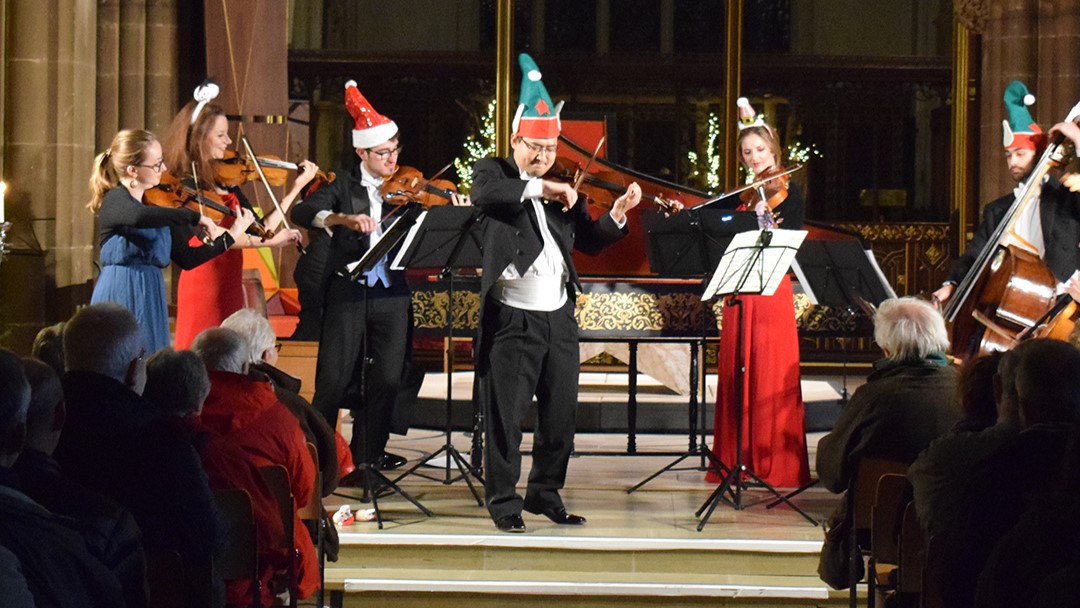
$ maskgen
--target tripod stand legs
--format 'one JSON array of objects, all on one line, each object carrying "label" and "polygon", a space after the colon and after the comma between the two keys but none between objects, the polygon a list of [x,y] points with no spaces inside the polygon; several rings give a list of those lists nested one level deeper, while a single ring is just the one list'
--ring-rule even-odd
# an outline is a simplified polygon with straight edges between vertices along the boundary
[{"label": "tripod stand legs", "polygon": [[[695,513],[696,517],[702,517],[696,529],[700,532],[708,522],[719,503],[724,501],[737,511],[757,504],[761,504],[764,500],[749,504],[743,504],[742,496],[744,482],[747,477],[770,492],[776,499],[766,507],[771,508],[782,502],[786,504],[816,527],[820,523],[789,500],[808,486],[804,487],[788,495],[784,495],[759,477],[744,465],[740,464],[730,470],[718,486]],[[726,498],[724,493],[730,493],[731,498]]]},{"label": "tripod stand legs", "polygon": [[397,494],[409,501],[428,517],[434,516],[432,512],[388,478],[374,465],[367,463],[363,463],[358,467],[363,477],[364,495],[370,497],[379,530],[383,528],[383,522],[378,501],[379,493],[387,490]]},{"label": "tripod stand legs", "polygon": [[[426,457],[392,481],[396,483],[411,474],[435,481],[439,481],[445,485],[449,485],[461,479],[465,480],[478,506],[483,506],[483,501],[471,478],[475,477],[479,483],[483,484],[482,476],[466,462],[461,453],[449,441],[436,451]],[[419,472],[419,468],[444,453],[446,453],[446,463],[444,469],[444,475],[441,479]],[[453,477],[451,466],[451,462],[457,467],[458,475]]]}]

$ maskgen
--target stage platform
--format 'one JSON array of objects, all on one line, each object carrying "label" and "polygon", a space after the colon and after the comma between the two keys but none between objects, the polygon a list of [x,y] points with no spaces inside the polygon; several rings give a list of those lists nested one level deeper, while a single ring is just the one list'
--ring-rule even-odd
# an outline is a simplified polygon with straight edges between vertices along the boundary
[{"label": "stage platform", "polygon": [[[400,481],[401,485],[435,514],[429,518],[398,496],[380,499],[385,528],[380,531],[373,521],[341,527],[341,559],[327,568],[327,588],[344,593],[344,606],[394,605],[435,607],[560,606],[596,608],[604,606],[837,606],[847,604],[847,593],[830,591],[815,575],[823,532],[786,505],[769,510],[758,502],[771,496],[761,488],[748,488],[743,511],[721,504],[700,533],[695,512],[716,486],[706,482],[697,458],[683,461],[683,469],[665,473],[630,495],[626,490],[672,461],[672,457],[647,454],[682,452],[688,448],[686,434],[639,434],[639,455],[576,456],[572,459],[563,496],[568,508],[590,520],[582,527],[557,526],[543,517],[525,514],[527,534],[498,533],[483,507],[477,505],[464,480],[446,484],[444,468],[421,467],[430,479],[413,474]],[[392,436],[389,450],[409,457],[411,465],[444,444],[444,433],[414,429],[406,437]],[[626,445],[625,433],[578,433],[576,451],[619,453]],[[793,499],[798,506],[820,522],[831,512],[838,498],[814,486]],[[354,510],[371,508],[359,500],[359,490],[343,488],[326,502],[331,511],[346,501]],[[833,377],[804,379],[804,392],[811,403],[814,395],[831,396]],[[466,453],[472,438],[455,432],[454,446]],[[821,432],[808,434],[811,466]],[[614,397],[619,380],[613,377],[609,386]],[[863,381],[849,379],[849,391]],[[526,433],[524,448],[529,449],[532,438]],[[525,455],[523,469],[527,473],[530,461]],[[583,376],[583,395],[590,380]]]}]

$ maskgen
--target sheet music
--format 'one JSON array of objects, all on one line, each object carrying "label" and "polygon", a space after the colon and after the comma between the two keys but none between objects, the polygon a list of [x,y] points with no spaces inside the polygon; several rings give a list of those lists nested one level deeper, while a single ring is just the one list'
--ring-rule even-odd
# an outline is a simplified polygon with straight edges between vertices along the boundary
[{"label": "sheet music", "polygon": [[[770,231],[748,231],[735,235],[719,263],[702,297],[703,301],[710,299],[715,295],[729,295],[738,289],[739,293],[750,294],[773,295],[791,264],[798,249],[807,235],[807,231],[778,229]],[[769,245],[761,247],[762,238],[767,232],[771,234]]]},{"label": "sheet music", "polygon": [[425,209],[418,217],[416,221],[407,234],[402,245],[390,266],[391,270],[404,270],[403,261],[404,256],[411,246],[412,242],[419,231],[429,211]]},{"label": "sheet music", "polygon": [[[379,245],[384,238],[391,234],[395,233],[395,226],[409,215],[406,212],[396,218],[389,227],[384,230],[382,234],[372,240],[369,248],[365,254],[359,259],[346,265],[346,270],[351,274],[370,256],[375,252],[380,250]],[[385,251],[378,256],[385,255]],[[426,210],[422,213],[426,214]]]}]

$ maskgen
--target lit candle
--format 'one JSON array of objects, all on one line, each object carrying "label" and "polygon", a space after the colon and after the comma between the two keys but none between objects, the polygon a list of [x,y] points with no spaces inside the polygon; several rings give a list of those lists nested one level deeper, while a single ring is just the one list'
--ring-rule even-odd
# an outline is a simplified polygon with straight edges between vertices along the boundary
[{"label": "lit candle", "polygon": [[5,208],[4,198],[7,186],[5,182],[0,181],[0,224],[4,223],[5,219],[4,206]]}]

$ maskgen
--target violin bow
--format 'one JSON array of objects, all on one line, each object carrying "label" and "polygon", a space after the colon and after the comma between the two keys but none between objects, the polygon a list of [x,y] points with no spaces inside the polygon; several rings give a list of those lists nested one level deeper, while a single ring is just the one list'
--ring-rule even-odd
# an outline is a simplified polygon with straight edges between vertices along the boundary
[{"label": "violin bow", "polygon": [[[245,135],[241,135],[240,138],[242,143],[251,159],[255,159],[254,165],[262,183],[275,208],[281,215],[281,220],[287,231],[292,229],[292,228],[267,179],[260,163]],[[306,252],[301,242],[297,242],[297,248],[302,255]]]},{"label": "violin bow", "polygon": [[742,192],[746,190],[759,188],[769,181],[791,174],[803,168],[803,164],[797,163],[792,167],[779,173],[743,186],[730,191],[725,192],[717,196],[702,202],[695,206],[695,208],[701,208]]},{"label": "violin bow", "polygon": [[599,141],[594,151],[588,160],[575,181],[573,188],[576,193],[583,182],[588,173],[588,170],[593,162],[597,157],[606,140],[606,136],[602,136]]},{"label": "violin bow", "polygon": [[[194,188],[196,196],[196,200],[199,205],[199,211],[200,215],[205,215],[205,209],[203,203],[203,198],[200,191],[198,176],[196,167],[196,163],[192,160],[191,165],[192,175],[194,182]],[[209,233],[203,235],[202,242],[206,245],[211,245],[213,241]],[[180,185],[181,189],[183,188],[182,182]]]}]

